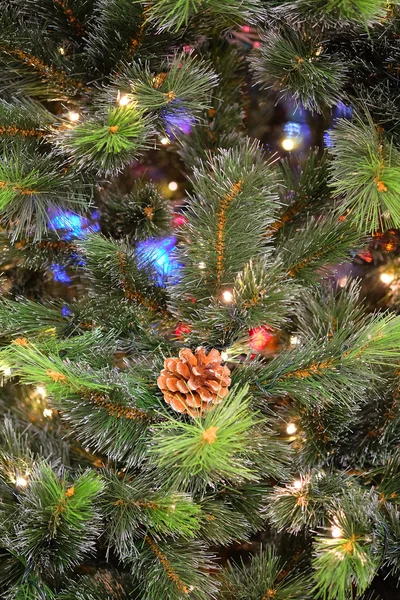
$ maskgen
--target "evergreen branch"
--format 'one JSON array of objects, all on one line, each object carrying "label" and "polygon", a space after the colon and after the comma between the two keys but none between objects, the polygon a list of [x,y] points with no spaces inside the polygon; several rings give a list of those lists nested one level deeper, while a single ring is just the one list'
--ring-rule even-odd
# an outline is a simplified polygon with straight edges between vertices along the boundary
[{"label": "evergreen branch", "polygon": [[332,174],[332,185],[337,196],[343,200],[337,209],[343,212],[347,212],[346,218],[361,231],[370,232],[380,228],[398,227],[400,223],[400,213],[397,199],[400,192],[400,153],[393,145],[390,139],[385,138],[381,129],[372,122],[372,118],[367,114],[367,121],[363,122],[359,116],[354,123],[341,119],[332,135],[334,145],[332,151],[334,158],[331,168]]},{"label": "evergreen branch", "polygon": [[327,106],[333,106],[339,101],[345,81],[345,66],[336,59],[328,56],[321,40],[296,31],[288,29],[282,33],[270,32],[263,37],[263,41],[260,51],[253,56],[251,63],[257,77],[257,83],[268,89],[272,89],[277,92],[281,98],[293,98],[296,102],[313,111],[320,112]]},{"label": "evergreen branch", "polygon": [[30,567],[46,573],[53,571],[61,573],[79,563],[82,558],[93,551],[95,541],[99,533],[99,518],[93,505],[103,486],[98,476],[88,470],[69,484],[62,473],[61,480],[44,462],[33,471],[29,485],[20,500],[20,525],[16,528],[17,544],[20,553],[25,556]]},{"label": "evergreen branch", "polygon": [[278,241],[278,254],[291,277],[308,282],[312,282],[326,273],[329,273],[330,266],[346,260],[352,251],[354,252],[361,245],[362,239],[360,234],[344,222],[340,222],[334,216],[328,216],[325,220],[310,220],[305,227],[292,233],[289,247],[286,241],[286,238]]},{"label": "evergreen branch", "polygon": [[307,573],[303,573],[302,576],[287,573],[285,564],[276,553],[273,546],[265,546],[258,554],[253,556],[249,566],[242,562],[238,564],[230,562],[223,572],[223,597],[230,598],[234,600],[260,600],[270,600],[275,598],[279,600],[307,600],[310,596],[310,586],[308,580]]},{"label": "evergreen branch", "polygon": [[291,9],[297,14],[311,20],[321,20],[329,25],[335,24],[339,21],[349,21],[357,24],[361,21],[368,25],[381,21],[385,16],[388,10],[388,6],[385,0],[316,0],[295,0],[289,4]]}]

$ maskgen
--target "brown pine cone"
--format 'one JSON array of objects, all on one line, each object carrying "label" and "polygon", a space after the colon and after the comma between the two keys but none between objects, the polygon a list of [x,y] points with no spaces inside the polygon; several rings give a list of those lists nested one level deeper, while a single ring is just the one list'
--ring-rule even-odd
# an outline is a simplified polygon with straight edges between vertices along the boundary
[{"label": "brown pine cone", "polygon": [[222,360],[219,350],[213,349],[206,355],[204,348],[200,347],[194,353],[188,348],[180,349],[179,357],[165,358],[164,367],[157,381],[158,386],[163,393],[165,401],[176,411],[196,417],[212,409],[214,405],[219,404],[228,394],[231,382],[229,367],[221,365]]}]

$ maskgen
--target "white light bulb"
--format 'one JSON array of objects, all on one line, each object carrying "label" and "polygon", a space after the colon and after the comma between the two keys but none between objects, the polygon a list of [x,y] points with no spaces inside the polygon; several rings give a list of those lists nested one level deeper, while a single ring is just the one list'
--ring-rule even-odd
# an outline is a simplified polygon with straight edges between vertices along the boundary
[{"label": "white light bulb", "polygon": [[12,372],[10,367],[5,367],[4,366],[3,371],[5,377],[10,377]]},{"label": "white light bulb", "polygon": [[63,47],[59,47],[58,50],[58,51],[61,55],[65,55],[65,49]]},{"label": "white light bulb", "polygon": [[331,528],[331,536],[334,538],[338,538],[342,537],[342,530],[337,525],[333,525]]},{"label": "white light bulb", "polygon": [[170,141],[168,137],[162,137],[160,141],[162,145],[166,145],[170,144]]},{"label": "white light bulb", "polygon": [[346,286],[348,280],[347,276],[343,276],[345,277],[341,277],[338,281],[339,286],[343,288],[344,287]]},{"label": "white light bulb", "polygon": [[44,386],[39,385],[39,386],[36,387],[36,393],[44,398],[48,395],[47,394],[46,390]]},{"label": "white light bulb", "polygon": [[282,140],[281,144],[283,149],[287,151],[290,151],[294,149],[295,145],[295,143],[293,139],[289,138],[286,138]]},{"label": "white light bulb", "polygon": [[172,191],[176,191],[178,189],[178,185],[177,182],[173,181],[171,181],[168,185],[169,190]]},{"label": "white light bulb", "polygon": [[233,298],[233,295],[231,291],[227,290],[225,290],[222,294],[222,298],[225,303],[229,303],[232,302]]},{"label": "white light bulb", "polygon": [[17,476],[15,482],[16,486],[19,487],[25,487],[29,484],[28,483],[27,479],[22,476]]},{"label": "white light bulb", "polygon": [[173,512],[176,508],[176,505],[174,504],[173,503],[170,507],[170,508]]},{"label": "white light bulb", "polygon": [[44,417],[48,417],[48,418],[52,417],[53,412],[52,409],[48,408],[45,408],[43,411],[43,415]]},{"label": "white light bulb", "polygon": [[79,120],[80,116],[80,115],[78,112],[74,111],[69,111],[67,115],[68,119],[72,122],[76,122]]},{"label": "white light bulb", "polygon": [[291,336],[290,339],[290,344],[293,346],[300,345],[300,338],[296,336]]},{"label": "white light bulb", "polygon": [[296,433],[297,429],[295,423],[289,423],[286,428],[286,430],[288,435],[292,435]]},{"label": "white light bulb", "polygon": [[202,270],[206,268],[206,266],[205,262],[201,261],[203,262],[198,263],[198,268]]},{"label": "white light bulb", "polygon": [[123,95],[119,97],[118,101],[119,105],[123,107],[128,105],[130,101],[129,97],[127,95]]},{"label": "white light bulb", "polygon": [[390,284],[394,279],[394,275],[390,273],[382,273],[380,277],[381,281],[386,284]]},{"label": "white light bulb", "polygon": [[223,361],[227,361],[229,357],[228,353],[224,351],[221,352],[221,357]]}]

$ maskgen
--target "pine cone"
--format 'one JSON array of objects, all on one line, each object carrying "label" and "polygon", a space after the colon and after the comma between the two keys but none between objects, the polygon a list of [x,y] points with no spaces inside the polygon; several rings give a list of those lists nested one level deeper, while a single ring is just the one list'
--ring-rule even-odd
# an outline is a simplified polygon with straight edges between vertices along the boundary
[{"label": "pine cone", "polygon": [[188,348],[180,349],[179,358],[175,357],[165,359],[164,366],[157,381],[158,386],[164,394],[164,399],[175,411],[196,417],[212,409],[213,406],[219,404],[228,394],[231,381],[229,367],[221,365],[222,360],[219,350],[213,349],[206,355],[204,348],[200,347],[194,353]]}]

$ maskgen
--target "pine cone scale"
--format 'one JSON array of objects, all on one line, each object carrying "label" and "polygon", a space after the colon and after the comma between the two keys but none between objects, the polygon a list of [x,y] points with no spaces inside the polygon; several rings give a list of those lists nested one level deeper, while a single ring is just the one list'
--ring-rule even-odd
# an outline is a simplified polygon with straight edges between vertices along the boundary
[{"label": "pine cone scale", "polygon": [[165,400],[175,411],[196,417],[210,410],[216,405],[220,404],[228,394],[231,381],[229,368],[221,365],[222,358],[218,350],[212,349],[207,355],[204,349],[200,347],[194,353],[188,348],[181,349],[178,357],[165,358],[164,367],[157,380],[158,387],[163,392]]}]

